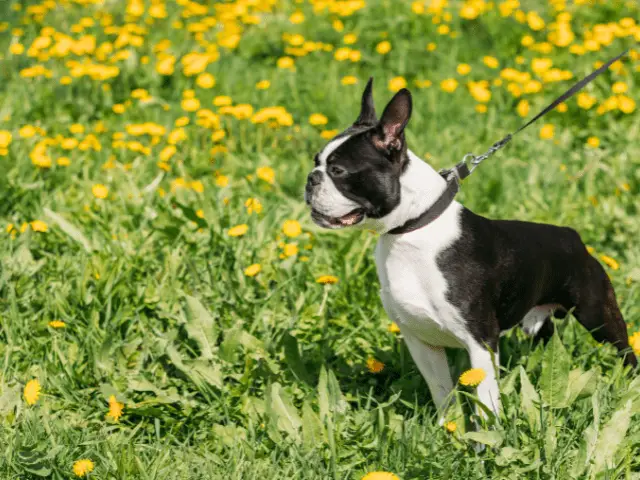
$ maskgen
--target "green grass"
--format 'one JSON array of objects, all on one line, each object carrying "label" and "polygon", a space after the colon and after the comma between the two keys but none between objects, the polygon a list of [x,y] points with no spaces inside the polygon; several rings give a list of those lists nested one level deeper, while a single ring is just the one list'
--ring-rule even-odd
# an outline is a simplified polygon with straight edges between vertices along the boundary
[{"label": "green grass", "polygon": [[[560,324],[560,335],[545,349],[516,331],[500,339],[504,417],[478,429],[488,447],[481,452],[464,432],[470,426],[474,392],[460,389],[454,435],[438,425],[427,387],[381,307],[372,252],[376,239],[370,232],[324,231],[312,225],[301,194],[314,155],[325,143],[320,130],[345,128],[356,118],[362,87],[371,75],[379,111],[390,97],[389,79],[404,76],[414,96],[414,113],[406,135],[411,148],[437,168],[449,167],[470,151],[478,153],[523,123],[507,83],[492,86],[487,113],[479,113],[465,84],[470,80],[494,82],[505,67],[531,73],[532,58],[552,58],[554,66],[573,72],[574,80],[544,83],[540,92],[525,95],[533,115],[577,80],[639,39],[638,26],[583,56],[554,45],[548,55],[520,45],[525,34],[543,43],[556,13],[546,2],[520,1],[524,13],[536,10],[548,25],[540,32],[491,8],[472,21],[460,17],[461,2],[450,1],[444,12],[416,15],[409,2],[371,1],[350,16],[287,0],[260,10],[248,7],[260,23],[242,25],[237,48],[218,47],[219,57],[205,68],[217,81],[211,90],[195,86],[196,76],[184,76],[180,59],[188,52],[205,50],[186,26],[201,22],[204,43],[226,42],[217,35],[227,15],[219,2],[208,7],[218,25],[209,28],[199,13],[184,17],[185,2],[166,2],[167,19],[126,18],[126,2],[81,5],[75,2],[44,2],[52,7],[40,19],[34,2],[2,2],[0,30],[0,147],[10,131],[12,139],[0,161],[0,478],[71,478],[74,461],[89,457],[96,465],[89,478],[130,479],[358,479],[372,470],[391,471],[403,479],[446,478],[639,478],[640,386],[607,346],[597,346],[574,320]],[[588,111],[569,100],[566,112],[552,112],[479,168],[464,184],[458,199],[471,210],[489,217],[549,222],[574,227],[595,253],[616,259],[607,266],[631,334],[640,328],[639,115],[614,109],[598,115],[615,82],[625,82],[628,98],[639,100],[638,53],[585,88],[598,102]],[[295,124],[276,128],[220,114],[226,152],[211,153],[213,129],[196,124],[197,114],[182,110],[183,91],[193,89],[203,108],[219,112],[212,99],[223,94],[254,109],[283,105]],[[19,72],[40,62],[26,53],[44,26],[75,38],[94,34],[97,45],[116,42],[113,52],[41,58],[51,77],[23,78]],[[568,6],[576,45],[593,25],[640,17],[636,3],[610,1]],[[30,161],[35,145],[45,137],[83,138],[94,132],[101,149],[47,147],[52,166],[39,168]],[[277,68],[277,59],[285,55],[284,32],[335,47],[333,51],[315,51],[295,59],[295,71]],[[117,76],[104,80],[76,77],[66,86],[59,79],[71,75],[70,59],[118,66]],[[156,164],[178,117],[189,118],[185,136],[163,170]],[[154,45],[167,38],[177,59],[173,75],[159,75]],[[155,140],[127,134],[126,125],[155,121],[167,130]],[[357,34],[358,62],[334,60],[347,32]],[[124,35],[104,25],[107,12],[113,26],[138,25],[139,45],[123,45]],[[24,385],[36,378],[43,388],[34,406],[23,399]],[[454,379],[470,365],[464,352],[449,352]],[[111,394],[125,406],[118,423],[106,418]],[[299,220],[304,233],[288,239],[281,229],[285,219]],[[461,84],[453,94],[440,90],[439,82],[454,77]],[[373,375],[365,366],[370,356],[384,363],[384,371]],[[329,124],[318,128],[307,121],[312,112],[325,114]],[[257,177],[257,167],[274,168],[273,185]],[[543,122],[556,126],[552,141],[538,137]],[[27,124],[46,130],[23,139],[18,131]],[[439,34],[433,17],[439,17],[457,36]],[[108,197],[100,200],[91,193],[97,183],[109,187]],[[318,285],[315,278],[327,274],[339,277],[336,285]],[[376,54],[376,45],[385,38],[393,45],[388,55]],[[245,201],[259,198],[262,212],[248,214]],[[247,223],[247,234],[230,238],[228,228]],[[244,276],[243,269],[258,262],[262,269],[256,277]],[[131,95],[135,89],[146,89],[151,99],[143,103]],[[38,233],[24,223],[43,220],[49,229]],[[286,243],[296,243],[299,253],[282,259]],[[75,25],[84,17],[96,21],[81,34]],[[497,57],[499,69],[485,67],[482,56]],[[293,25],[288,18],[298,8],[306,21]],[[455,72],[463,61],[473,68],[467,77]],[[125,141],[138,141],[149,150],[118,142],[117,131]],[[357,76],[357,85],[340,84],[347,74]],[[601,140],[598,149],[585,145],[592,135]],[[129,58],[111,61],[117,51],[130,51]],[[432,80],[432,87],[416,88],[415,80]],[[47,326],[51,320],[65,321],[65,329]],[[258,90],[256,82],[269,79],[270,89]],[[84,133],[70,133],[73,123],[83,125]],[[340,33],[332,25],[339,17],[345,26]],[[56,164],[60,156],[71,159],[68,167]],[[125,104],[125,113],[114,113],[115,104]]]}]

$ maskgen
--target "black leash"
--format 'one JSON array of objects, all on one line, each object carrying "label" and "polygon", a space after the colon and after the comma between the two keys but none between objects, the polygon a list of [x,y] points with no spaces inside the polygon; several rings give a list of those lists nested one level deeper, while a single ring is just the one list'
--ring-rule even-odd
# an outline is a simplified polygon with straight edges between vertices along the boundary
[{"label": "black leash", "polygon": [[529,121],[514,132],[507,135],[502,139],[491,146],[484,154],[477,156],[470,153],[464,156],[463,160],[451,168],[442,170],[438,173],[447,180],[447,187],[433,205],[419,216],[408,221],[404,224],[389,231],[392,234],[402,234],[416,230],[432,222],[444,212],[452,202],[459,189],[459,182],[469,176],[478,165],[510,142],[512,137],[526,128],[576,93],[629,52],[628,49],[603,65],[574,85]]}]

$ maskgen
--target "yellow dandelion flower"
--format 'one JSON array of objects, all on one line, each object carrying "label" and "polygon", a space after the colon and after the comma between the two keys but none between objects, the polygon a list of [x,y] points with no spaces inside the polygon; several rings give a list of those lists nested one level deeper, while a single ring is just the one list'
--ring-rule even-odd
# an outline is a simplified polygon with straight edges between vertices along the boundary
[{"label": "yellow dandelion flower", "polygon": [[471,66],[465,63],[463,63],[458,65],[456,71],[461,75],[466,75],[470,73],[471,71]]},{"label": "yellow dandelion flower", "polygon": [[49,322],[48,325],[53,328],[64,328],[66,327],[66,323],[64,321],[58,320],[53,320]]},{"label": "yellow dandelion flower", "polygon": [[377,472],[371,472],[365,475],[361,480],[400,480],[399,477],[392,473],[388,472],[385,472],[379,471]]},{"label": "yellow dandelion flower", "polygon": [[600,141],[598,137],[592,136],[587,139],[587,145],[593,148],[597,148],[600,144]]},{"label": "yellow dandelion flower", "polygon": [[483,63],[488,67],[494,69],[498,68],[499,64],[499,62],[495,57],[489,56],[484,56],[483,59]]},{"label": "yellow dandelion flower", "polygon": [[369,357],[366,362],[367,368],[371,373],[378,373],[382,371],[384,369],[385,365],[381,362],[372,357]]},{"label": "yellow dandelion flower", "polygon": [[25,400],[28,405],[34,405],[37,401],[40,395],[41,391],[41,385],[37,379],[32,379],[24,386],[23,396]]},{"label": "yellow dandelion flower", "polygon": [[426,49],[429,51],[433,51],[436,50],[437,46],[436,43],[432,42],[431,42],[427,45]]},{"label": "yellow dandelion flower", "polygon": [[404,88],[406,88],[407,84],[407,83],[404,77],[400,76],[392,78],[389,82],[388,87],[390,91],[396,92]]},{"label": "yellow dandelion flower", "polygon": [[209,89],[214,87],[216,83],[215,77],[209,73],[203,73],[197,76],[196,85],[204,89]]},{"label": "yellow dandelion flower", "polygon": [[460,375],[459,380],[460,384],[467,386],[472,386],[474,387],[480,384],[486,377],[486,372],[481,368],[473,368],[466,371]]},{"label": "yellow dandelion flower", "polygon": [[326,116],[320,113],[315,113],[309,116],[309,123],[314,126],[325,125],[329,122]]},{"label": "yellow dandelion flower", "polygon": [[478,104],[475,106],[475,110],[479,113],[486,113],[488,109],[488,108],[486,105],[482,104]]},{"label": "yellow dandelion flower", "polygon": [[390,42],[385,40],[377,44],[376,49],[377,53],[384,55],[391,51],[391,44]]},{"label": "yellow dandelion flower", "polygon": [[323,284],[335,284],[339,281],[338,277],[330,275],[322,275],[316,279],[316,283]]},{"label": "yellow dandelion flower", "polygon": [[215,182],[216,186],[222,187],[226,187],[229,183],[229,177],[225,175],[218,175]]},{"label": "yellow dandelion flower", "polygon": [[261,270],[261,265],[257,263],[249,266],[244,269],[244,274],[249,277],[253,277],[257,275]]},{"label": "yellow dandelion flower", "polygon": [[227,106],[232,104],[232,100],[231,97],[227,96],[216,96],[213,100],[213,105],[218,107]]},{"label": "yellow dandelion flower", "polygon": [[282,230],[286,236],[293,238],[299,236],[302,232],[301,226],[299,222],[295,220],[286,220],[283,224]]},{"label": "yellow dandelion flower", "polygon": [[457,427],[456,423],[452,421],[445,423],[444,427],[448,432],[453,433],[456,431]]},{"label": "yellow dandelion flower", "polygon": [[121,114],[125,112],[126,109],[124,105],[122,104],[114,104],[112,108],[113,112],[117,114]]},{"label": "yellow dandelion flower", "polygon": [[612,269],[614,270],[618,270],[620,266],[618,262],[616,260],[609,256],[602,254],[599,256],[603,263],[604,263]]},{"label": "yellow dandelion flower", "polygon": [[289,57],[282,57],[277,60],[277,67],[281,69],[286,69],[295,70],[295,64],[293,58]]},{"label": "yellow dandelion flower", "polygon": [[628,89],[628,87],[626,83],[618,81],[619,82],[615,82],[612,86],[612,89],[613,93],[617,94],[621,94],[626,92]]},{"label": "yellow dandelion flower", "polygon": [[73,473],[79,477],[83,477],[94,470],[95,465],[93,461],[89,459],[81,459],[74,462],[73,467]]},{"label": "yellow dandelion flower", "polygon": [[391,322],[388,327],[388,332],[393,333],[400,333],[400,329],[398,325],[394,322]]},{"label": "yellow dandelion flower", "polygon": [[544,125],[543,125],[540,131],[540,138],[543,139],[552,139],[554,136],[554,125],[550,124],[546,124]]},{"label": "yellow dandelion flower", "polygon": [[443,91],[450,93],[454,92],[457,89],[458,85],[458,81],[455,79],[449,78],[451,79],[446,79],[440,82],[440,86]]},{"label": "yellow dandelion flower", "polygon": [[114,422],[118,422],[123,413],[124,404],[117,401],[115,396],[111,395],[108,400],[109,409],[106,417],[114,421]]},{"label": "yellow dandelion flower", "polygon": [[618,109],[622,112],[628,114],[632,113],[635,110],[636,106],[635,100],[629,97],[624,95],[617,96]]},{"label": "yellow dandelion flower", "polygon": [[293,256],[297,254],[299,250],[297,244],[293,243],[288,243],[284,245],[283,252],[284,257],[289,257]]},{"label": "yellow dandelion flower", "polygon": [[4,130],[0,130],[0,148],[4,149],[8,148],[12,141],[12,136],[11,132]]},{"label": "yellow dandelion flower", "polygon": [[518,115],[522,117],[526,117],[528,114],[530,107],[528,100],[522,99],[518,104],[516,108]]},{"label": "yellow dandelion flower", "polygon": [[48,231],[48,226],[44,221],[38,220],[36,220],[29,223],[33,231],[38,232],[44,233]]},{"label": "yellow dandelion flower", "polygon": [[269,88],[271,84],[272,83],[268,80],[262,80],[256,83],[256,88],[260,90],[264,90]]},{"label": "yellow dandelion flower", "polygon": [[272,167],[264,166],[262,167],[258,167],[256,171],[257,177],[262,180],[268,183],[273,184],[275,183],[275,172]]},{"label": "yellow dandelion flower", "polygon": [[356,34],[350,33],[343,37],[343,42],[348,45],[350,45],[356,43],[357,39],[358,38]]},{"label": "yellow dandelion flower", "polygon": [[324,139],[329,140],[336,136],[338,134],[338,130],[337,129],[334,129],[330,130],[323,130],[320,134],[320,136]]},{"label": "yellow dandelion flower", "polygon": [[242,236],[246,234],[248,230],[248,225],[246,224],[241,224],[233,227],[228,230],[228,235],[232,237],[237,237]]},{"label": "yellow dandelion flower", "polygon": [[357,77],[353,76],[346,76],[341,79],[341,84],[344,85],[353,85],[357,83],[358,82]]},{"label": "yellow dandelion flower", "polygon": [[263,208],[261,203],[259,199],[257,198],[250,198],[246,200],[245,205],[246,208],[248,213],[251,214],[255,212],[257,214],[261,213]]},{"label": "yellow dandelion flower", "polygon": [[30,138],[34,136],[37,132],[36,128],[30,125],[26,125],[19,129],[19,134],[21,138]]},{"label": "yellow dandelion flower", "polygon": [[629,343],[631,347],[636,355],[640,355],[640,331],[636,332],[629,337]]},{"label": "yellow dandelion flower", "polygon": [[305,18],[304,14],[300,11],[296,11],[289,17],[289,21],[293,24],[299,24],[304,22]]},{"label": "yellow dandelion flower", "polygon": [[103,199],[107,198],[109,191],[108,187],[102,184],[94,184],[92,188],[92,192],[95,197],[99,199]]}]

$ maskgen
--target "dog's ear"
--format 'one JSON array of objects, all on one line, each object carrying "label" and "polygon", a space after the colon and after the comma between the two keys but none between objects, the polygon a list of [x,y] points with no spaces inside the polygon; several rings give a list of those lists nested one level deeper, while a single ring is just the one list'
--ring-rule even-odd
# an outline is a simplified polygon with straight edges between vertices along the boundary
[{"label": "dog's ear", "polygon": [[359,116],[353,125],[374,125],[378,122],[376,115],[372,91],[373,77],[370,77],[362,96],[361,105],[361,110]]},{"label": "dog's ear", "polygon": [[386,106],[378,125],[377,130],[373,137],[374,143],[377,147],[387,151],[399,150],[403,147],[404,139],[403,132],[411,116],[412,108],[412,100],[411,93],[406,89],[400,89],[394,96]]}]

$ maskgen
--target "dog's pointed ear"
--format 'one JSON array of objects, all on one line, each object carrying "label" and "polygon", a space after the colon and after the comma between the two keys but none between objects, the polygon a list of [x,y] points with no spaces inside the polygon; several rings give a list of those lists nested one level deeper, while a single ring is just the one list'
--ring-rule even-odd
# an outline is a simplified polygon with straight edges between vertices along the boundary
[{"label": "dog's pointed ear", "polygon": [[376,146],[388,151],[401,149],[404,141],[403,132],[411,116],[412,108],[412,100],[411,93],[406,89],[400,89],[394,96],[386,106],[378,125],[375,141]]},{"label": "dog's pointed ear", "polygon": [[370,77],[369,81],[368,81],[362,96],[361,105],[361,110],[359,116],[353,125],[375,125],[378,121],[375,110],[372,89],[373,77]]}]

